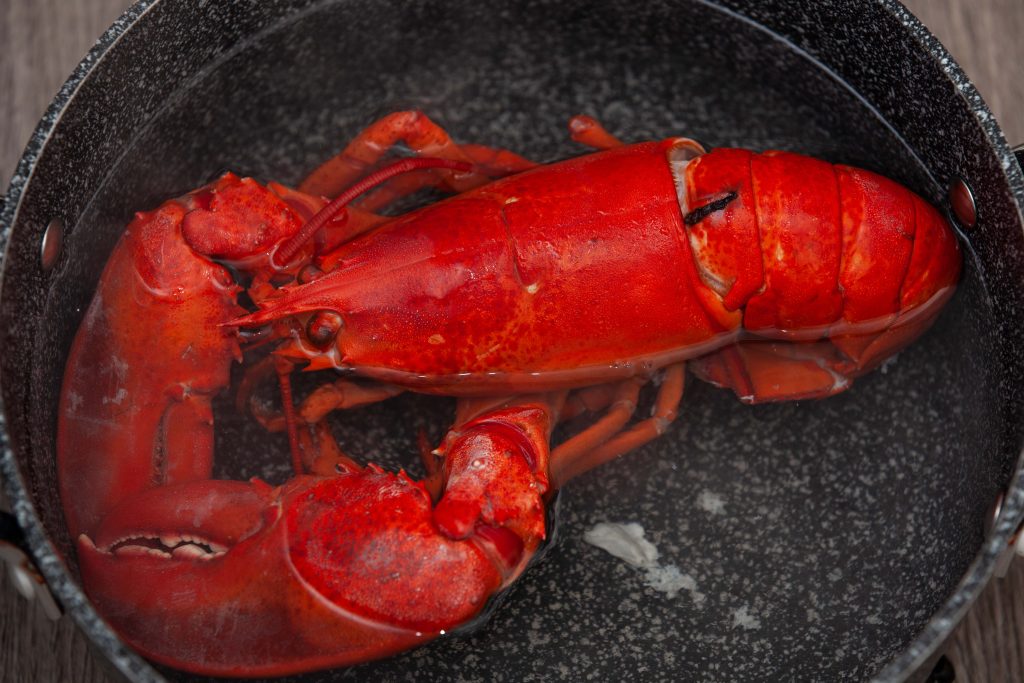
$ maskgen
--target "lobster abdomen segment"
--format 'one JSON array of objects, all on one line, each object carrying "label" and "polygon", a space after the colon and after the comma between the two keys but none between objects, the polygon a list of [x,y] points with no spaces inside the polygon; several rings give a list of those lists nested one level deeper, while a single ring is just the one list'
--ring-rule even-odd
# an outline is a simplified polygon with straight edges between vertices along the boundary
[{"label": "lobster abdomen segment", "polygon": [[837,191],[842,200],[842,225],[843,243],[842,268],[839,277],[844,297],[843,318],[852,322],[893,315],[899,310],[901,286],[906,275],[914,245],[915,219],[913,196],[896,183],[862,170],[844,166],[836,166]]},{"label": "lobster abdomen segment", "polygon": [[835,177],[829,164],[820,160],[784,153],[752,155],[750,164],[754,207],[760,240],[765,278],[763,290],[753,296],[747,303],[744,316],[744,327],[752,332],[803,329],[825,325],[838,319],[843,303],[838,284],[841,248],[840,206]]}]

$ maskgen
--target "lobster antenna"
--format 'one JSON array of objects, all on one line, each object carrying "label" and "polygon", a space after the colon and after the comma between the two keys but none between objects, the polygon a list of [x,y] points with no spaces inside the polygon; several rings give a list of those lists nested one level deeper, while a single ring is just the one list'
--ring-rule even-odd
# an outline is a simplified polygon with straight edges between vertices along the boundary
[{"label": "lobster antenna", "polygon": [[411,157],[398,160],[378,169],[351,186],[324,207],[276,251],[272,257],[272,265],[280,267],[288,263],[305,243],[324,225],[332,219],[354,200],[362,194],[386,182],[396,176],[413,171],[434,168],[444,168],[466,173],[471,171],[473,167],[470,162],[432,157]]}]

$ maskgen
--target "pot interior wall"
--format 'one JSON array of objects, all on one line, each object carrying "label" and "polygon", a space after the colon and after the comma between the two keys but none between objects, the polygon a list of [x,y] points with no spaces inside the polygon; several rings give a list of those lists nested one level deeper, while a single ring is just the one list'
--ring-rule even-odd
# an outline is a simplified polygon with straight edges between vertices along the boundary
[{"label": "pot interior wall", "polygon": [[[963,286],[932,332],[889,364],[830,400],[749,407],[723,391],[691,381],[677,422],[661,440],[570,483],[562,496],[557,542],[515,587],[481,630],[356,670],[367,678],[393,680],[414,669],[423,678],[458,677],[462,680],[625,678],[652,680],[862,680],[878,670],[913,638],[952,592],[981,545],[988,507],[1007,480],[1019,438],[993,388],[1007,372],[992,349],[993,311],[970,257]],[[62,364],[105,259],[130,215],[208,181],[224,169],[293,184],[375,118],[396,109],[419,107],[460,140],[504,147],[544,162],[582,153],[564,127],[571,114],[590,113],[627,141],[685,134],[707,143],[799,151],[885,173],[935,201],[943,192],[904,141],[869,106],[817,64],[755,26],[703,3],[542,3],[515,10],[498,3],[340,3],[317,4],[246,39],[163,96],[147,123],[93,183],[91,197],[68,235],[65,258],[49,282],[30,372],[30,461],[23,466],[45,527],[74,567],[57,500],[52,436]],[[348,452],[417,473],[415,436],[421,427],[436,438],[443,432],[452,406],[443,400],[410,396],[335,417],[335,433]],[[287,444],[232,413],[230,397],[219,408],[218,476],[287,478]],[[651,588],[647,576],[582,541],[585,530],[602,521],[639,522],[681,579],[675,596]],[[172,30],[175,14],[141,19],[139,30]]]}]

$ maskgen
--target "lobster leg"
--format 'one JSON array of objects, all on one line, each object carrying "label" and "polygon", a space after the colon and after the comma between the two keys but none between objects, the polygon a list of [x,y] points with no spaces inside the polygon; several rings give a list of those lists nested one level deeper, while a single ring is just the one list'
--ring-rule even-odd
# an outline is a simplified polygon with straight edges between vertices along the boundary
[{"label": "lobster leg", "polygon": [[307,397],[302,402],[298,410],[299,417],[306,423],[318,422],[330,412],[358,407],[382,401],[402,393],[406,389],[393,385],[374,382],[358,382],[342,378],[332,383],[319,386]]},{"label": "lobster leg", "polygon": [[290,378],[291,363],[287,363],[278,370],[278,385],[280,389],[282,412],[276,416],[254,411],[254,415],[264,428],[271,432],[287,431],[290,446],[293,468],[297,475],[307,471],[321,471],[315,463],[323,458],[324,447],[322,438],[311,439],[310,430],[316,431],[319,426],[327,428],[322,419],[332,411],[353,408],[379,402],[403,392],[402,388],[392,385],[377,383],[361,383],[341,378],[333,383],[319,386],[295,408],[293,402]]},{"label": "lobster leg", "polygon": [[323,476],[333,476],[340,473],[362,471],[362,466],[343,452],[334,438],[327,423],[323,421],[306,425],[298,432],[302,453],[309,455],[308,464],[304,461],[307,471],[311,474]]},{"label": "lobster leg", "polygon": [[719,387],[732,389],[743,402],[751,404],[774,401],[822,398],[844,391],[857,373],[842,373],[839,368],[851,365],[833,344],[825,341],[800,344],[760,342],[741,342],[690,362],[691,369],[701,379]]},{"label": "lobster leg", "polygon": [[588,428],[557,446],[552,453],[552,461],[571,462],[604,443],[622,430],[634,414],[640,390],[644,382],[631,378],[615,385],[615,393],[611,396],[604,416]]},{"label": "lobster leg", "polygon": [[606,408],[612,404],[619,392],[620,385],[616,383],[606,383],[574,390],[567,398],[561,410],[561,419],[570,420],[587,412],[595,413]]},{"label": "lobster leg", "polygon": [[[584,448],[569,441],[556,448],[551,454],[551,479],[554,487],[559,488],[574,477],[639,447],[661,435],[676,417],[685,386],[685,363],[679,363],[667,367],[659,389],[652,415],[629,428],[609,436],[601,443],[594,443],[593,447]],[[602,420],[592,427],[599,436],[604,436]],[[583,437],[582,443],[597,442],[597,438],[590,439],[586,431],[577,436]]]},{"label": "lobster leg", "polygon": [[[397,395],[405,390],[398,386],[369,381],[359,381],[341,378],[329,383],[318,386],[298,404],[296,415],[301,422],[312,424],[321,420],[329,413],[335,410],[343,410],[376,403]],[[273,412],[261,405],[254,395],[254,386],[271,373],[277,357],[271,356],[247,369],[239,389],[235,407],[242,413],[247,409],[268,432],[280,432],[286,429],[284,412]]]},{"label": "lobster leg", "polygon": [[606,130],[602,124],[592,117],[584,115],[576,115],[570,119],[569,127],[571,139],[579,143],[601,150],[611,149],[625,144]]},{"label": "lobster leg", "polygon": [[[474,618],[493,593],[509,585],[522,571],[545,537],[544,497],[548,489],[548,441],[560,396],[518,398],[475,414],[451,430],[444,441],[444,490],[436,506],[421,483],[370,466],[331,477],[300,476],[277,490],[258,482],[202,481],[157,488],[138,494],[107,515],[95,533],[79,537],[81,571],[92,599],[127,641],[153,659],[200,673],[215,675],[280,675],[378,658],[421,644]],[[200,585],[202,600],[181,599],[194,594]]]},{"label": "lobster leg", "polygon": [[[476,145],[467,148],[454,142],[444,130],[419,111],[402,111],[388,115],[369,126],[352,140],[345,149],[312,172],[300,186],[300,191],[315,195],[334,196],[364,175],[392,148],[399,143],[405,143],[418,156],[433,157],[476,164],[477,160],[494,162],[497,175],[505,175],[512,169],[522,170],[533,166],[533,163],[505,150],[493,150]],[[444,182],[454,191],[464,191],[488,182],[489,177],[482,173],[475,173],[456,180],[450,179]]]}]

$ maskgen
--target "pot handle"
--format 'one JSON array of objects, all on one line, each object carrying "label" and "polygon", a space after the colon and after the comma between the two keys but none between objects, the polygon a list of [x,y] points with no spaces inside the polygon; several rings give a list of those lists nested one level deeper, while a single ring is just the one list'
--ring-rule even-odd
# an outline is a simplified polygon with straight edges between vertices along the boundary
[{"label": "pot handle", "polygon": [[37,599],[48,618],[55,620],[60,618],[62,611],[31,558],[23,532],[12,513],[0,510],[0,559],[7,565],[7,573],[15,590],[28,600]]}]

